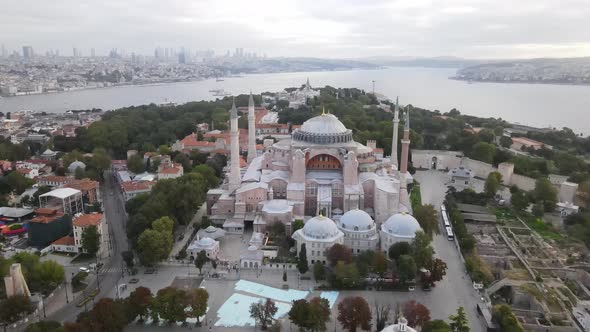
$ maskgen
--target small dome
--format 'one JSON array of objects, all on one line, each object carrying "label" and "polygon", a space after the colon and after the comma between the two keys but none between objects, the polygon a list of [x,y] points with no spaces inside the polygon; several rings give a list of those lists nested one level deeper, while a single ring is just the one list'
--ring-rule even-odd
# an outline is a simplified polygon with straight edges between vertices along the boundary
[{"label": "small dome", "polygon": [[387,220],[382,226],[382,230],[387,233],[397,237],[412,239],[414,238],[416,232],[422,230],[418,222],[414,217],[407,213],[399,213],[391,216]]},{"label": "small dome", "polygon": [[346,229],[348,231],[360,231],[369,230],[373,228],[375,224],[373,220],[368,213],[362,210],[358,209],[354,209],[346,212],[340,218],[339,222],[342,229]]},{"label": "small dome", "polygon": [[258,249],[255,245],[251,245],[246,249],[251,252],[259,250]]},{"label": "small dome", "polygon": [[205,229],[206,234],[207,233],[215,233],[217,230],[217,228],[211,225],[209,226]]},{"label": "small dome", "polygon": [[346,133],[347,129],[337,117],[332,114],[322,114],[322,115],[314,117],[304,122],[299,130],[310,133],[327,134],[333,134]]},{"label": "small dome", "polygon": [[204,247],[209,247],[213,245],[214,245],[215,241],[211,238],[207,237],[202,237],[204,238],[199,239],[197,243],[199,246]]},{"label": "small dome", "polygon": [[71,172],[75,172],[76,170],[76,169],[80,168],[85,171],[86,167],[85,163],[77,160],[73,162],[68,166],[68,170]]},{"label": "small dome", "polygon": [[341,233],[333,220],[329,218],[320,215],[316,217],[309,219],[304,225],[302,230],[304,235],[309,237],[322,239],[329,238],[337,236]]}]

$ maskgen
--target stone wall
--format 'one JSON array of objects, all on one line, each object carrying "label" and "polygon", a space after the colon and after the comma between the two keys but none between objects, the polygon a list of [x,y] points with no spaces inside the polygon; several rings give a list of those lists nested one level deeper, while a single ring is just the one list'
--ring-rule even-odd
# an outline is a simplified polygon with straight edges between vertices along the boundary
[{"label": "stone wall", "polygon": [[461,164],[461,159],[463,156],[462,152],[455,151],[433,150],[412,150],[412,164],[415,168],[422,169],[427,169],[448,170],[457,167]]},{"label": "stone wall", "polygon": [[514,185],[521,189],[522,190],[528,191],[532,191],[535,187],[535,179],[521,175],[517,174],[513,174],[511,178],[510,185]]},{"label": "stone wall", "polygon": [[461,165],[474,171],[475,177],[481,178],[483,179],[487,178],[488,174],[498,170],[490,164],[465,157],[461,159]]}]

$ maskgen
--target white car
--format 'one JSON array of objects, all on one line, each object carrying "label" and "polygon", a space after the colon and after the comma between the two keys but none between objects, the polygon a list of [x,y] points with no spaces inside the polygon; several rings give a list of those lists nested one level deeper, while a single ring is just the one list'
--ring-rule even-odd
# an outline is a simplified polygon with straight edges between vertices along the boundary
[{"label": "white car", "polygon": [[89,273],[90,271],[90,269],[86,267],[81,267],[78,269],[82,272],[84,272]]}]

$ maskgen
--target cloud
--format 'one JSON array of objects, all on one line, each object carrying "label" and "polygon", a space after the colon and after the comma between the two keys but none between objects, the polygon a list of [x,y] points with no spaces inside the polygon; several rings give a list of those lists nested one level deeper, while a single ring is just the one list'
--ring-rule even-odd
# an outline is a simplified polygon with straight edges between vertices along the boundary
[{"label": "cloud", "polygon": [[278,56],[354,57],[381,55],[414,55],[431,56],[448,55],[472,57],[587,56],[590,46],[590,20],[590,2],[585,0],[447,0],[443,2],[432,0],[249,0],[200,0],[196,1],[176,0],[56,0],[52,1],[22,0],[8,3],[4,0],[0,14],[0,41],[10,49],[19,49],[24,45],[31,45],[39,52],[49,49],[60,49],[64,55],[71,53],[72,46],[84,50],[96,48],[99,53],[107,53],[112,47],[151,55],[155,47],[185,47],[193,50],[210,48],[220,53],[239,47],[255,52]]}]

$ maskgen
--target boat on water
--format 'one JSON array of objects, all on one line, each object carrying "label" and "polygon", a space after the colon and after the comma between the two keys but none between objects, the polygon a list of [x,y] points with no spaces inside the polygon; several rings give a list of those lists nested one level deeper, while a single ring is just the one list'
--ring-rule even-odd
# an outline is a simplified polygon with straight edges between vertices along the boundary
[{"label": "boat on water", "polygon": [[211,92],[213,96],[222,96],[220,97],[229,96],[232,94],[228,92],[227,92],[223,89],[213,89],[208,91]]},{"label": "boat on water", "polygon": [[216,78],[216,82],[220,82],[225,80],[221,78]]}]

